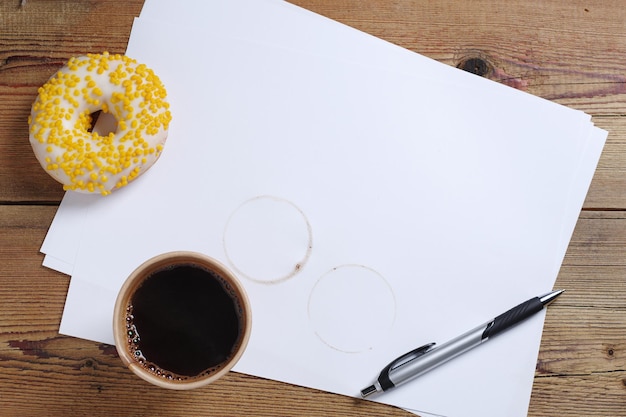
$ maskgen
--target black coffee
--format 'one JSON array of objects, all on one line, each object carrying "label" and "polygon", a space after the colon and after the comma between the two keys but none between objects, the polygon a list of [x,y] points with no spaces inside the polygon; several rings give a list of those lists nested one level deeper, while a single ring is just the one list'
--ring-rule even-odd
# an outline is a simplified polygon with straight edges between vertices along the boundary
[{"label": "black coffee", "polygon": [[131,299],[127,312],[128,343],[132,354],[149,370],[168,379],[183,379],[203,375],[227,361],[237,346],[241,332],[241,307],[233,298],[234,290],[224,280],[214,273],[196,265],[184,264],[171,266],[153,273],[139,287]]}]

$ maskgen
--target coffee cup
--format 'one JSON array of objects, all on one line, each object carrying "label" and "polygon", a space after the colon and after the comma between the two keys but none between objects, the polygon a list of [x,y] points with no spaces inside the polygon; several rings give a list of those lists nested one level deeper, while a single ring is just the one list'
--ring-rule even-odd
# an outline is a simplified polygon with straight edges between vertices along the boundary
[{"label": "coffee cup", "polygon": [[144,380],[161,387],[181,390],[197,388],[213,382],[227,373],[236,363],[242,355],[249,339],[251,330],[251,312],[249,300],[243,287],[235,275],[217,260],[200,253],[179,251],[159,255],[145,262],[133,271],[121,287],[114,309],[113,329],[116,348],[121,360],[131,371]]}]

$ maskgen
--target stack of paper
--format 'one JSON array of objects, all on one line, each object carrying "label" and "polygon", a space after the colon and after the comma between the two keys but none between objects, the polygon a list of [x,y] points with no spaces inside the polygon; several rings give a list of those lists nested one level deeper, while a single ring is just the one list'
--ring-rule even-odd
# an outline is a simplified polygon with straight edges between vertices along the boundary
[{"label": "stack of paper", "polygon": [[[607,134],[594,126],[587,115],[452,68],[278,0],[147,1],[132,30],[127,54],[151,66],[167,86],[173,119],[164,153],[156,165],[133,184],[106,197],[67,193],[44,242],[45,265],[72,275],[60,332],[112,344],[111,315],[117,291],[128,274],[146,258],[171,250],[196,250],[222,260],[240,276],[253,303],[253,335],[237,371],[352,396],[374,380],[383,366],[401,354],[429,342],[442,343],[530,298],[551,291]],[[526,416],[543,322],[541,313],[487,344],[376,400],[417,412],[449,416]]]}]

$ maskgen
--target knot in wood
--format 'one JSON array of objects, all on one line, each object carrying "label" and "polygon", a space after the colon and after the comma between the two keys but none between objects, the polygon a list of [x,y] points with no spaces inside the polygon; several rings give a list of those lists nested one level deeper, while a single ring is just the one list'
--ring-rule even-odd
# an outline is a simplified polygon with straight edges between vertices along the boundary
[{"label": "knot in wood", "polygon": [[456,67],[463,70],[480,76],[484,76],[488,75],[491,69],[490,65],[487,61],[482,58],[475,57],[465,59],[458,64]]}]

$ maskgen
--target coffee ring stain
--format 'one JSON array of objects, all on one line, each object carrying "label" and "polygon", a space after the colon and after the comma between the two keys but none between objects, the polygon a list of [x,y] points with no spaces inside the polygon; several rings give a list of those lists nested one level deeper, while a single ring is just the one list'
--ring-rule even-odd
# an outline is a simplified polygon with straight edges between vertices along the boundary
[{"label": "coffee ring stain", "polygon": [[[263,284],[276,284],[281,283],[292,278],[296,275],[304,268],[310,257],[313,248],[312,231],[311,225],[303,210],[299,208],[296,204],[284,198],[270,195],[260,195],[245,201],[236,208],[230,215],[225,225],[222,242],[226,258],[234,270],[243,277],[252,281]],[[261,278],[243,270],[240,265],[238,266],[228,249],[227,238],[228,231],[233,219],[242,208],[250,204],[254,204],[260,201],[270,201],[285,204],[292,210],[296,211],[304,222],[308,239],[305,252],[301,259],[296,262],[286,274],[268,278]]]},{"label": "coffee ring stain", "polygon": [[[375,344],[385,340],[385,334],[391,330],[395,322],[397,311],[397,304],[395,292],[384,276],[374,269],[365,265],[357,264],[344,264],[334,267],[318,278],[310,293],[307,308],[309,321],[317,338],[324,344],[332,349],[344,353],[355,354],[374,349]],[[330,283],[334,293],[340,293],[336,286],[338,280],[342,279],[342,275],[336,276],[338,272],[351,271],[358,274],[360,278],[369,277],[374,286],[368,287],[367,282],[360,286],[360,300],[353,298],[353,302],[360,301],[355,310],[346,308],[343,302],[339,305],[335,305],[324,297],[324,305],[323,310],[327,312],[335,307],[333,327],[341,326],[342,314],[358,312],[358,319],[348,317],[348,322],[344,321],[344,330],[361,339],[358,343],[349,346],[340,340],[334,340],[333,334],[324,334],[324,330],[314,323],[315,293],[324,282]],[[387,317],[376,324],[366,316],[373,313],[377,318]],[[352,291],[351,297],[359,297],[359,291]],[[371,309],[372,305],[377,305],[376,309]],[[384,291],[388,293],[388,297],[385,297]]]}]

